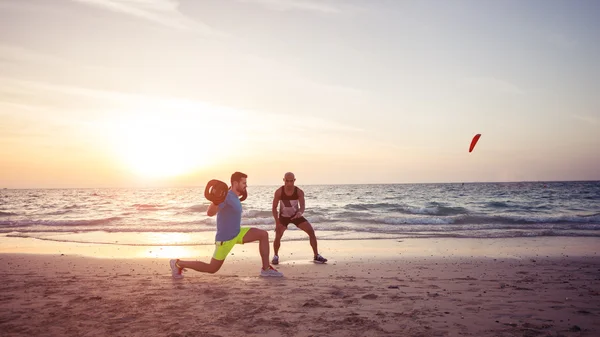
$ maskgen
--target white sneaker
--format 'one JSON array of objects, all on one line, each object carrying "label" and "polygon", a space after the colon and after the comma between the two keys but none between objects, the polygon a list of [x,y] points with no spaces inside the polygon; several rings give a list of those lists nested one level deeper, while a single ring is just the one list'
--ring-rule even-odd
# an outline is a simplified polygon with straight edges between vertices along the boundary
[{"label": "white sneaker", "polygon": [[283,273],[280,272],[271,266],[270,265],[268,270],[261,269],[261,273],[260,276],[265,277],[283,277]]},{"label": "white sneaker", "polygon": [[279,257],[276,255],[275,254],[272,260],[272,264],[274,265],[278,265],[279,261]]},{"label": "white sneaker", "polygon": [[181,279],[184,277],[182,272],[183,270],[183,268],[179,268],[177,265],[177,261],[179,260],[171,259],[170,262],[170,266],[172,273],[172,277],[175,279]]}]

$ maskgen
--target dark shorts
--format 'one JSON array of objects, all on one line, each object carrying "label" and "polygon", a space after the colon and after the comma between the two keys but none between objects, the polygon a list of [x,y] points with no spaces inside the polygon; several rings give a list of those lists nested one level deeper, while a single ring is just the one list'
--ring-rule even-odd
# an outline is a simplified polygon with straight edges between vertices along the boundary
[{"label": "dark shorts", "polygon": [[287,226],[291,223],[292,223],[297,226],[302,223],[305,222],[307,222],[307,219],[303,217],[296,218],[294,219],[286,217],[281,217],[280,215],[279,219],[281,224],[287,228]]}]

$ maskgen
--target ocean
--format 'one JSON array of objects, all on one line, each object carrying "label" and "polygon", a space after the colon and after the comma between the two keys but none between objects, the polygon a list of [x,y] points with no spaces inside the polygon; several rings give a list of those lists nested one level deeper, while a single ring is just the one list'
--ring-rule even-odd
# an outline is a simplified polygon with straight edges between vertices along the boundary
[{"label": "ocean", "polygon": [[[600,182],[538,182],[349,185],[298,185],[304,190],[306,198],[306,217],[315,229],[319,240],[392,239],[431,237],[497,238],[550,236],[593,237],[600,236]],[[204,187],[188,188],[124,189],[58,189],[0,190],[0,235],[64,242],[129,245],[163,246],[213,244],[216,217],[207,217],[206,212],[209,202],[203,197]],[[244,211],[242,225],[256,227],[271,231],[272,240],[274,225],[271,210],[273,195],[278,186],[248,186],[248,200],[243,202]],[[291,225],[282,240],[306,240],[306,234]]]}]

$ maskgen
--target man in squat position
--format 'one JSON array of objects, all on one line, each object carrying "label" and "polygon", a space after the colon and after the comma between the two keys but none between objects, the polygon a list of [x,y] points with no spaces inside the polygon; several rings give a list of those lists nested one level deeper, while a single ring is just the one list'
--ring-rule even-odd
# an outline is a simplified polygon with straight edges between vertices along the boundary
[{"label": "man in squat position", "polygon": [[[284,185],[277,189],[274,195],[272,211],[276,224],[276,236],[274,242],[274,256],[272,260],[272,264],[276,265],[280,262],[278,254],[282,237],[289,224],[292,223],[308,234],[314,255],[314,263],[324,263],[328,261],[318,253],[317,241],[313,227],[303,215],[305,208],[305,203],[304,192],[299,188],[295,186],[295,177],[293,173],[287,172],[284,176]],[[279,213],[277,209],[279,206]]]}]

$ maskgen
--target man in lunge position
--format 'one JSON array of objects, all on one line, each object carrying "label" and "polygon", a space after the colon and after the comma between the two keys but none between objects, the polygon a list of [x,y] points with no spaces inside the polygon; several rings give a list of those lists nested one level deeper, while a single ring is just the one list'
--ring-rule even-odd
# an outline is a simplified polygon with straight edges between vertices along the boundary
[{"label": "man in lunge position", "polygon": [[271,277],[280,277],[284,275],[269,264],[269,245],[268,232],[257,228],[241,227],[242,206],[240,201],[239,196],[246,192],[247,182],[247,175],[240,172],[234,172],[231,177],[231,187],[226,196],[225,200],[216,204],[213,201],[208,208],[207,215],[212,217],[217,214],[215,245],[215,250],[210,263],[195,261],[184,261],[177,259],[169,260],[173,278],[182,279],[184,269],[192,269],[197,271],[211,274],[217,272],[223,264],[226,257],[235,245],[258,241],[259,243],[259,250],[262,260],[262,268],[260,272],[260,276]]}]

